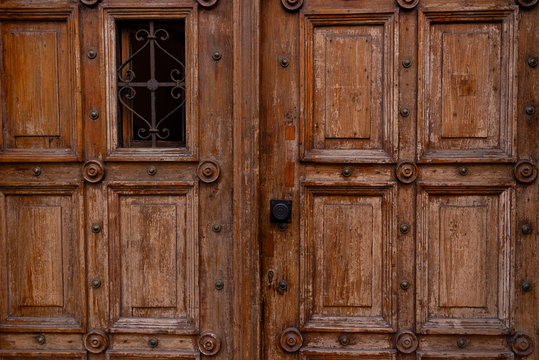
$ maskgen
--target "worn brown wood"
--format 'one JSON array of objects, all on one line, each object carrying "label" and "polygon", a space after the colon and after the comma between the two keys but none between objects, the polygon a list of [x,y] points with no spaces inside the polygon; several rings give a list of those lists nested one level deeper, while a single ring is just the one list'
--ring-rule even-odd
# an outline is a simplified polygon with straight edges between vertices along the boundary
[{"label": "worn brown wood", "polygon": [[[3,0],[0,13],[0,359],[288,359],[487,360],[536,359],[539,355],[539,244],[538,117],[529,107],[539,108],[539,67],[533,60],[539,58],[539,8],[533,1],[497,0],[379,0],[231,1],[55,0],[50,2]],[[117,63],[131,52],[129,34],[117,35],[119,22],[140,25],[150,20],[185,24],[185,147],[164,142],[153,149],[134,137],[128,114],[118,119]],[[270,222],[271,199],[292,200],[292,220],[284,226]]]},{"label": "worn brown wood", "polygon": [[[527,63],[538,52],[535,28],[539,10],[533,7],[526,10],[511,1],[488,0],[477,2],[429,0],[413,1],[363,1],[359,4],[342,1],[310,0],[296,13],[287,12],[272,2],[263,3],[261,56],[260,231],[264,317],[264,359],[307,359],[376,358],[361,351],[378,349],[380,358],[417,359],[513,359],[512,334],[521,329],[527,333],[520,338],[537,342],[537,268],[536,228],[524,236],[521,227],[537,223],[537,181],[524,182],[513,175],[513,168],[519,159],[537,160],[537,115],[525,115],[526,106],[537,103],[537,69]],[[269,199],[292,199],[293,207],[292,223],[284,230],[269,222]],[[278,334],[288,327],[299,328],[304,344],[295,355],[281,351]],[[393,189],[377,206],[380,189]],[[532,283],[531,291],[522,291],[523,281]],[[284,279],[288,284],[286,291],[280,291],[278,285]],[[410,334],[409,338],[396,339],[397,332]],[[288,60],[286,67],[280,66],[284,57]]]}]

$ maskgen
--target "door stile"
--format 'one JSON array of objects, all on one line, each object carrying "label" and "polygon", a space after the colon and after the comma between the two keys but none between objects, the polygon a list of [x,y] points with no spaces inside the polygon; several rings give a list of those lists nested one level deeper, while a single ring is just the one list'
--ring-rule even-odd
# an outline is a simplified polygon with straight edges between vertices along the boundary
[{"label": "door stile", "polygon": [[258,201],[260,190],[258,178],[259,172],[259,76],[260,0],[233,0],[234,33],[233,116],[234,129],[233,133],[234,197],[233,203],[234,223],[234,269],[234,297],[233,301],[234,313],[233,351],[234,359],[261,359],[261,319],[260,265],[258,235]]}]

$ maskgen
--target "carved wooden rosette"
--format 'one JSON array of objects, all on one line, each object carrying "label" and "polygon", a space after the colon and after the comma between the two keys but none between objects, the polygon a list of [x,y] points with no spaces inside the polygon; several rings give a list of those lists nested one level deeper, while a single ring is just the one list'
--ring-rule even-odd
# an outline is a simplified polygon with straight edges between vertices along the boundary
[{"label": "carved wooden rosette", "polygon": [[199,165],[197,170],[197,174],[201,181],[207,183],[211,183],[217,180],[220,174],[220,167],[216,162],[207,160],[203,162]]},{"label": "carved wooden rosette", "polygon": [[408,330],[401,330],[396,334],[395,339],[395,345],[398,351],[404,354],[410,354],[416,351],[418,346],[418,340],[416,336],[412,331]]},{"label": "carved wooden rosette", "polygon": [[83,166],[83,176],[86,181],[90,183],[97,183],[103,179],[105,174],[105,170],[104,166],[100,161],[96,160],[90,160],[85,162]]},{"label": "carved wooden rosette", "polygon": [[98,330],[93,330],[89,332],[84,336],[84,345],[86,350],[91,353],[98,354],[102,352],[107,349],[108,343],[108,338],[105,332]]},{"label": "carved wooden rosette", "polygon": [[221,342],[217,335],[211,332],[207,331],[208,332],[203,332],[200,336],[198,341],[199,351],[203,354],[207,356],[211,356],[216,355],[219,351],[221,347]]},{"label": "carved wooden rosette", "polygon": [[521,160],[515,165],[514,170],[514,175],[516,179],[520,182],[525,183],[532,183],[537,177],[537,168],[533,162],[526,160]]},{"label": "carved wooden rosette", "polygon": [[516,332],[510,341],[513,352],[519,356],[526,356],[532,353],[534,349],[534,345],[533,338],[529,335],[523,332]]},{"label": "carved wooden rosette", "polygon": [[526,8],[530,8],[536,5],[539,1],[539,0],[516,0],[516,1],[521,7]]},{"label": "carved wooden rosette", "polygon": [[414,182],[416,179],[418,174],[418,170],[417,165],[412,162],[408,162],[404,161],[398,164],[396,170],[396,175],[399,181],[403,183],[408,184]]},{"label": "carved wooden rosette", "polygon": [[280,344],[283,350],[287,352],[294,352],[298,351],[301,347],[303,343],[303,338],[299,330],[295,328],[290,327],[285,329],[280,336]]},{"label": "carved wooden rosette", "polygon": [[98,3],[101,0],[80,0],[82,4],[89,6],[92,6]]},{"label": "carved wooden rosette", "polygon": [[406,9],[411,9],[417,6],[419,2],[419,0],[397,0],[398,5],[403,8]]},{"label": "carved wooden rosette", "polygon": [[289,11],[293,11],[297,10],[302,7],[304,0],[281,0],[283,6]]},{"label": "carved wooden rosette", "polygon": [[200,6],[207,8],[213,7],[218,1],[219,0],[197,0]]}]

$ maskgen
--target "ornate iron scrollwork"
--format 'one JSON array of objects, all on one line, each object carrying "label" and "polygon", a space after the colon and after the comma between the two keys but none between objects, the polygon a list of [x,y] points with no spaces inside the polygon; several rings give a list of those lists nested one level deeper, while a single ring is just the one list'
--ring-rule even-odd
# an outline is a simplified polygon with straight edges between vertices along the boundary
[{"label": "ornate iron scrollwork", "polygon": [[[170,135],[170,130],[165,127],[161,127],[164,121],[181,108],[185,103],[185,93],[186,89],[185,72],[185,65],[161,45],[159,41],[167,41],[170,36],[167,30],[160,28],[155,30],[155,22],[149,21],[149,30],[143,29],[139,29],[135,34],[135,40],[145,43],[132,54],[119,67],[117,71],[118,81],[118,100],[132,115],[143,121],[146,127],[141,127],[137,130],[137,134],[140,139],[145,140],[151,139],[153,148],[157,146],[157,140],[166,140]],[[157,118],[156,99],[156,91],[163,87],[170,88],[170,95],[175,100],[179,100],[179,103],[167,114],[159,119]],[[159,82],[156,78],[156,61],[155,50],[158,49],[172,60],[177,66],[170,71],[170,81]],[[130,66],[135,58],[141,55],[146,48],[149,48],[150,64],[150,78],[146,81],[136,81],[136,75],[134,71]],[[148,119],[137,111],[129,104],[137,95],[136,88],[147,88],[150,92],[151,102],[150,119]]]}]

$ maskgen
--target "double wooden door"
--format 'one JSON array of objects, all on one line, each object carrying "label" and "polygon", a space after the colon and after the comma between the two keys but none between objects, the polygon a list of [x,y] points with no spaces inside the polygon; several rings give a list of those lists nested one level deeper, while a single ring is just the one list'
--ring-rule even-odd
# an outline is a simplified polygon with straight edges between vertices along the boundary
[{"label": "double wooden door", "polygon": [[536,0],[443,1],[439,0],[187,0],[167,1],[88,0],[4,1],[0,5],[0,234],[0,359],[424,359],[512,359],[537,357],[539,319],[537,241],[538,214],[537,149],[539,92],[539,7]]}]

